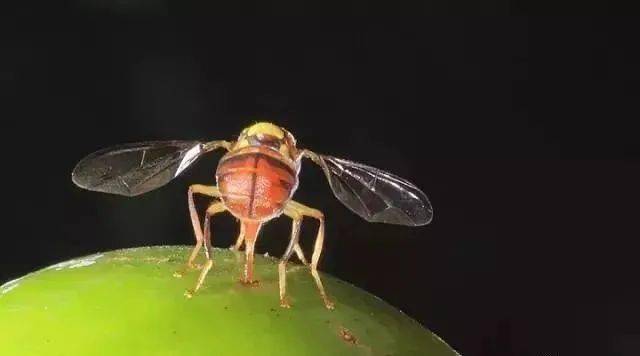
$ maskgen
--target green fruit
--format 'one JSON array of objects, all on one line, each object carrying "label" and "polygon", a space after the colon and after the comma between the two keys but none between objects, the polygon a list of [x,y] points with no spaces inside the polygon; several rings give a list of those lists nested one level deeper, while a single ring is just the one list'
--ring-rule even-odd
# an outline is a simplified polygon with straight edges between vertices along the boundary
[{"label": "green fruit", "polygon": [[327,275],[323,276],[324,286],[337,305],[334,311],[326,310],[307,267],[292,263],[288,264],[287,285],[292,309],[284,309],[279,306],[277,270],[277,259],[256,257],[256,274],[260,282],[257,286],[246,286],[239,282],[243,265],[243,253],[217,249],[214,253],[215,263],[201,290],[190,299],[184,296],[185,290],[194,287],[199,271],[189,271],[181,278],[173,277],[174,272],[182,268],[191,248],[185,247],[147,247],[108,252],[62,262],[0,286],[0,355],[117,355],[433,355],[458,355],[446,343],[413,320],[379,299],[351,285]]}]

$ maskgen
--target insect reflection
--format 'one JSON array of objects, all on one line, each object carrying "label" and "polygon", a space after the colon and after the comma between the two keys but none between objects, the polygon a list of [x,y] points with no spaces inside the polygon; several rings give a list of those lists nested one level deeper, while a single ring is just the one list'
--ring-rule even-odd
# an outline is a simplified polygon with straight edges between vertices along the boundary
[{"label": "insect reflection", "polygon": [[[228,152],[219,161],[216,172],[217,185],[192,184],[188,191],[188,202],[196,243],[187,263],[189,269],[202,268],[196,286],[185,294],[190,297],[200,289],[213,263],[211,236],[211,220],[214,215],[227,211],[240,221],[240,230],[234,248],[245,246],[245,265],[242,282],[248,284],[256,283],[254,276],[254,247],[260,230],[264,223],[283,214],[292,219],[292,229],[289,244],[278,265],[280,303],[282,307],[290,307],[286,294],[286,265],[293,253],[309,267],[325,306],[332,310],[334,305],[325,291],[317,269],[323,246],[325,223],[324,213],[291,199],[297,188],[302,158],[309,158],[321,167],[335,196],[348,208],[369,222],[416,226],[428,224],[433,216],[432,208],[425,194],[413,184],[392,174],[366,165],[298,148],[294,136],[283,128],[267,122],[260,122],[244,129],[235,141],[213,141],[209,142],[189,141],[167,141],[147,142],[119,145],[95,152],[82,159],[73,170],[72,179],[77,186],[90,190],[127,196],[136,196],[160,187],[172,180],[204,154],[222,148]],[[306,260],[298,241],[301,223],[305,216],[318,220],[319,225],[310,262]],[[201,224],[194,202],[195,193],[212,198]],[[203,245],[207,262],[201,267],[194,262]]]}]

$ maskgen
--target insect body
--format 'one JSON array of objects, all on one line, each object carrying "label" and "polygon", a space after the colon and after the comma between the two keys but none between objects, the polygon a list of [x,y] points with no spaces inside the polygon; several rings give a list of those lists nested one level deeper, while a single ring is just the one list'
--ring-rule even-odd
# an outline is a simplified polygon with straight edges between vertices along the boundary
[{"label": "insect body", "polygon": [[267,148],[259,147],[246,147],[230,152],[222,158],[218,167],[216,177],[222,200],[233,215],[239,219],[268,220],[280,214],[296,188],[298,181],[298,171],[295,162],[282,156],[279,152]]},{"label": "insect body", "polygon": [[[190,214],[196,239],[196,244],[187,262],[187,268],[197,268],[194,262],[203,244],[207,259],[194,289],[186,293],[190,297],[200,288],[213,265],[210,224],[212,216],[227,211],[240,220],[240,233],[235,244],[235,250],[245,246],[245,267],[242,282],[249,284],[255,283],[253,272],[254,248],[261,226],[268,221],[283,214],[293,219],[292,230],[288,246],[279,264],[280,305],[290,307],[286,297],[286,264],[294,252],[310,270],[326,307],[332,310],[333,304],[325,293],[317,268],[324,240],[324,215],[320,211],[306,206],[291,199],[297,187],[302,158],[308,157],[322,168],[336,197],[351,210],[368,221],[413,226],[425,225],[431,221],[433,212],[426,195],[410,182],[386,172],[358,163],[297,148],[295,138],[286,130],[270,123],[261,122],[244,129],[235,142],[215,141],[204,143],[197,141],[168,141],[127,144],[104,149],[91,154],[78,163],[72,174],[73,182],[84,189],[128,196],[136,196],[164,185],[180,174],[203,154],[222,147],[228,151],[220,160],[216,173],[217,186],[191,185],[188,192]],[[308,263],[298,242],[301,222],[304,217],[312,217],[320,222],[310,263]],[[202,225],[194,203],[195,193],[212,197]]]}]

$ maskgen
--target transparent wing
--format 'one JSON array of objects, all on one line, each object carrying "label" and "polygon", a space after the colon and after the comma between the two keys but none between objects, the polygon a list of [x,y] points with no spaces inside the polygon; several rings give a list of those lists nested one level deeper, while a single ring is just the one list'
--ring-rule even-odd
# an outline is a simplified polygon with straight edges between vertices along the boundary
[{"label": "transparent wing", "polygon": [[338,199],[351,210],[369,222],[377,222],[413,226],[426,225],[432,220],[433,214],[432,207],[427,197],[421,190],[411,183],[395,175],[370,166],[326,155],[317,155],[333,192]]},{"label": "transparent wing", "polygon": [[163,186],[181,173],[204,153],[203,144],[197,141],[156,141],[120,145],[100,150],[91,154],[84,158],[77,164],[72,173],[72,179],[75,184],[84,189],[127,196],[135,196]]}]

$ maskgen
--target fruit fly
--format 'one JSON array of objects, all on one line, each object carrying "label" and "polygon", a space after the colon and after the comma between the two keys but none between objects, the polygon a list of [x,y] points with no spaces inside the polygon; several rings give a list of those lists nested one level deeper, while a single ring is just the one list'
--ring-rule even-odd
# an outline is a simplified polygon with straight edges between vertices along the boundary
[{"label": "fruit fly", "polygon": [[[199,290],[213,264],[211,237],[211,220],[214,215],[227,211],[239,220],[240,232],[234,247],[237,251],[245,244],[245,262],[242,283],[254,284],[254,248],[260,229],[266,222],[283,214],[292,219],[292,228],[289,243],[278,265],[280,306],[289,307],[286,291],[286,265],[293,253],[308,267],[326,307],[333,310],[334,304],[326,294],[317,269],[323,246],[325,226],[324,213],[291,199],[297,188],[302,158],[309,158],[321,167],[335,196],[349,209],[367,221],[412,226],[426,225],[431,221],[433,214],[431,205],[425,194],[413,184],[390,173],[362,164],[298,148],[294,136],[283,128],[267,122],[260,122],[243,129],[236,141],[161,141],[124,144],[100,150],[82,159],[73,170],[72,179],[77,186],[90,190],[127,196],[136,196],[163,186],[183,172],[204,154],[221,148],[228,152],[220,159],[215,176],[217,185],[192,184],[188,190],[188,204],[196,242],[187,262],[187,269],[202,268],[194,288],[185,294],[190,297]],[[301,224],[304,216],[318,220],[319,224],[311,259],[308,263],[298,242]],[[212,200],[206,211],[202,226],[194,201],[195,194],[209,196]],[[198,267],[194,262],[203,245],[207,263]]]}]

